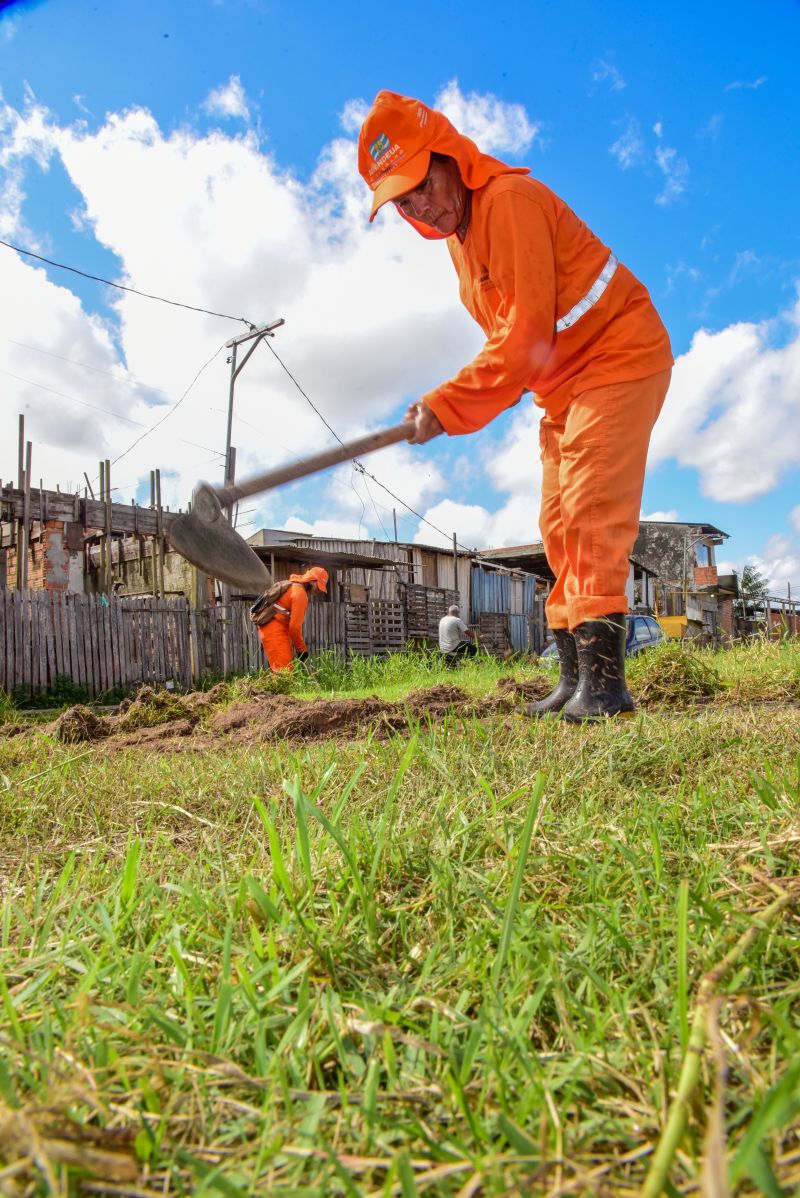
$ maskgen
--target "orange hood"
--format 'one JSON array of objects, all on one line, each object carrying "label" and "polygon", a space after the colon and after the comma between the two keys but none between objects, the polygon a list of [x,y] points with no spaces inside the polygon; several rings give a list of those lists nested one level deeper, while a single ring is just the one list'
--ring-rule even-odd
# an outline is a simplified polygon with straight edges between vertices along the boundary
[{"label": "orange hood", "polygon": [[302,583],[317,583],[320,591],[326,594],[329,575],[327,571],[322,567],[315,566],[306,571],[304,574],[290,574],[290,580]]},{"label": "orange hood", "polygon": [[[478,190],[496,176],[504,174],[529,173],[529,168],[511,166],[480,151],[473,141],[458,132],[446,116],[415,99],[385,90],[379,92],[360,131],[358,149],[358,170],[373,193],[371,222],[381,206],[417,186],[427,174],[431,152],[446,155],[456,160],[463,181],[470,190]],[[427,239],[443,239],[446,235],[401,213],[402,217]]]}]

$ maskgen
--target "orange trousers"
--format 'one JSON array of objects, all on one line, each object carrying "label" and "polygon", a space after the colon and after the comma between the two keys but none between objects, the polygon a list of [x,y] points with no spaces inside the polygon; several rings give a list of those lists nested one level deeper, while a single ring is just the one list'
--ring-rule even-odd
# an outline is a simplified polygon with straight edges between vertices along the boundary
[{"label": "orange trousers", "polygon": [[573,629],[588,620],[628,610],[626,584],[629,574],[629,560],[638,532],[647,453],[651,432],[665,399],[671,375],[670,368],[641,380],[603,386],[576,394],[564,412],[554,419],[544,416],[539,427],[543,470],[540,528],[547,559],[556,579],[546,604],[548,625],[556,629]]},{"label": "orange trousers", "polygon": [[294,657],[294,648],[288,630],[288,620],[275,616],[272,620],[258,628],[259,637],[263,648],[266,654],[270,668],[274,672],[293,669]]}]

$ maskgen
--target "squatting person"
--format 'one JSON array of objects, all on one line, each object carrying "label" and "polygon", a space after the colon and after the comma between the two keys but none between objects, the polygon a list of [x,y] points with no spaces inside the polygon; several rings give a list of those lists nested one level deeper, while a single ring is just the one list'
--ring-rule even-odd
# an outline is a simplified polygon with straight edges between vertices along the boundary
[{"label": "squatting person", "polygon": [[458,605],[450,605],[447,615],[443,616],[439,622],[438,635],[440,653],[445,655],[448,665],[455,666],[465,657],[474,657],[477,652],[476,644],[469,637],[469,628],[460,617],[460,609]]},{"label": "squatting person", "polygon": [[560,681],[548,697],[524,708],[533,717],[557,711],[574,723],[634,710],[624,679],[628,561],[637,532],[649,438],[669,386],[673,358],[668,335],[646,289],[560,198],[528,172],[484,154],[441,113],[412,98],[383,90],[378,95],[360,131],[358,169],[373,193],[370,221],[387,201],[426,239],[445,239],[458,276],[461,300],[485,333],[486,343],[472,362],[410,406],[408,416],[417,426],[410,443],[421,444],[442,433],[465,434],[478,430],[530,391],[543,411],[539,436],[543,470],[540,528],[547,557],[556,579],[545,609],[559,651]]}]

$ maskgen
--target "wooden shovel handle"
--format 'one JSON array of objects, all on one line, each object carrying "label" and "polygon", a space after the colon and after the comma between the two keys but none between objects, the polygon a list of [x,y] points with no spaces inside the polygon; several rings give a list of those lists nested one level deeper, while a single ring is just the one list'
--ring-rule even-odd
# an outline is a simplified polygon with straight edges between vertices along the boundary
[{"label": "wooden shovel handle", "polygon": [[223,508],[229,507],[245,497],[277,487],[294,480],[312,475],[334,465],[342,463],[410,438],[415,430],[415,423],[408,421],[378,432],[369,434],[350,442],[288,465],[244,480],[240,483],[213,489]]}]

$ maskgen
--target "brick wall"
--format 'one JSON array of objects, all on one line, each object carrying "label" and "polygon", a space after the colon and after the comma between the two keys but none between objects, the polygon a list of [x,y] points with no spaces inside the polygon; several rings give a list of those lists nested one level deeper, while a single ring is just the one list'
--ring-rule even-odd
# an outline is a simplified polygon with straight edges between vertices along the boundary
[{"label": "brick wall", "polygon": [[696,566],[694,569],[694,582],[697,587],[715,586],[718,582],[718,574],[716,566],[704,567]]},{"label": "brick wall", "polygon": [[[30,543],[28,554],[27,577],[27,585],[29,589],[41,589],[66,592],[69,588],[71,553],[66,544],[64,522],[56,520],[45,521],[40,538]],[[17,582],[17,548],[9,548],[7,552],[7,586],[15,589]]]},{"label": "brick wall", "polygon": [[718,601],[718,625],[721,631],[728,637],[733,637],[734,633],[734,621],[733,598],[720,598]]}]

